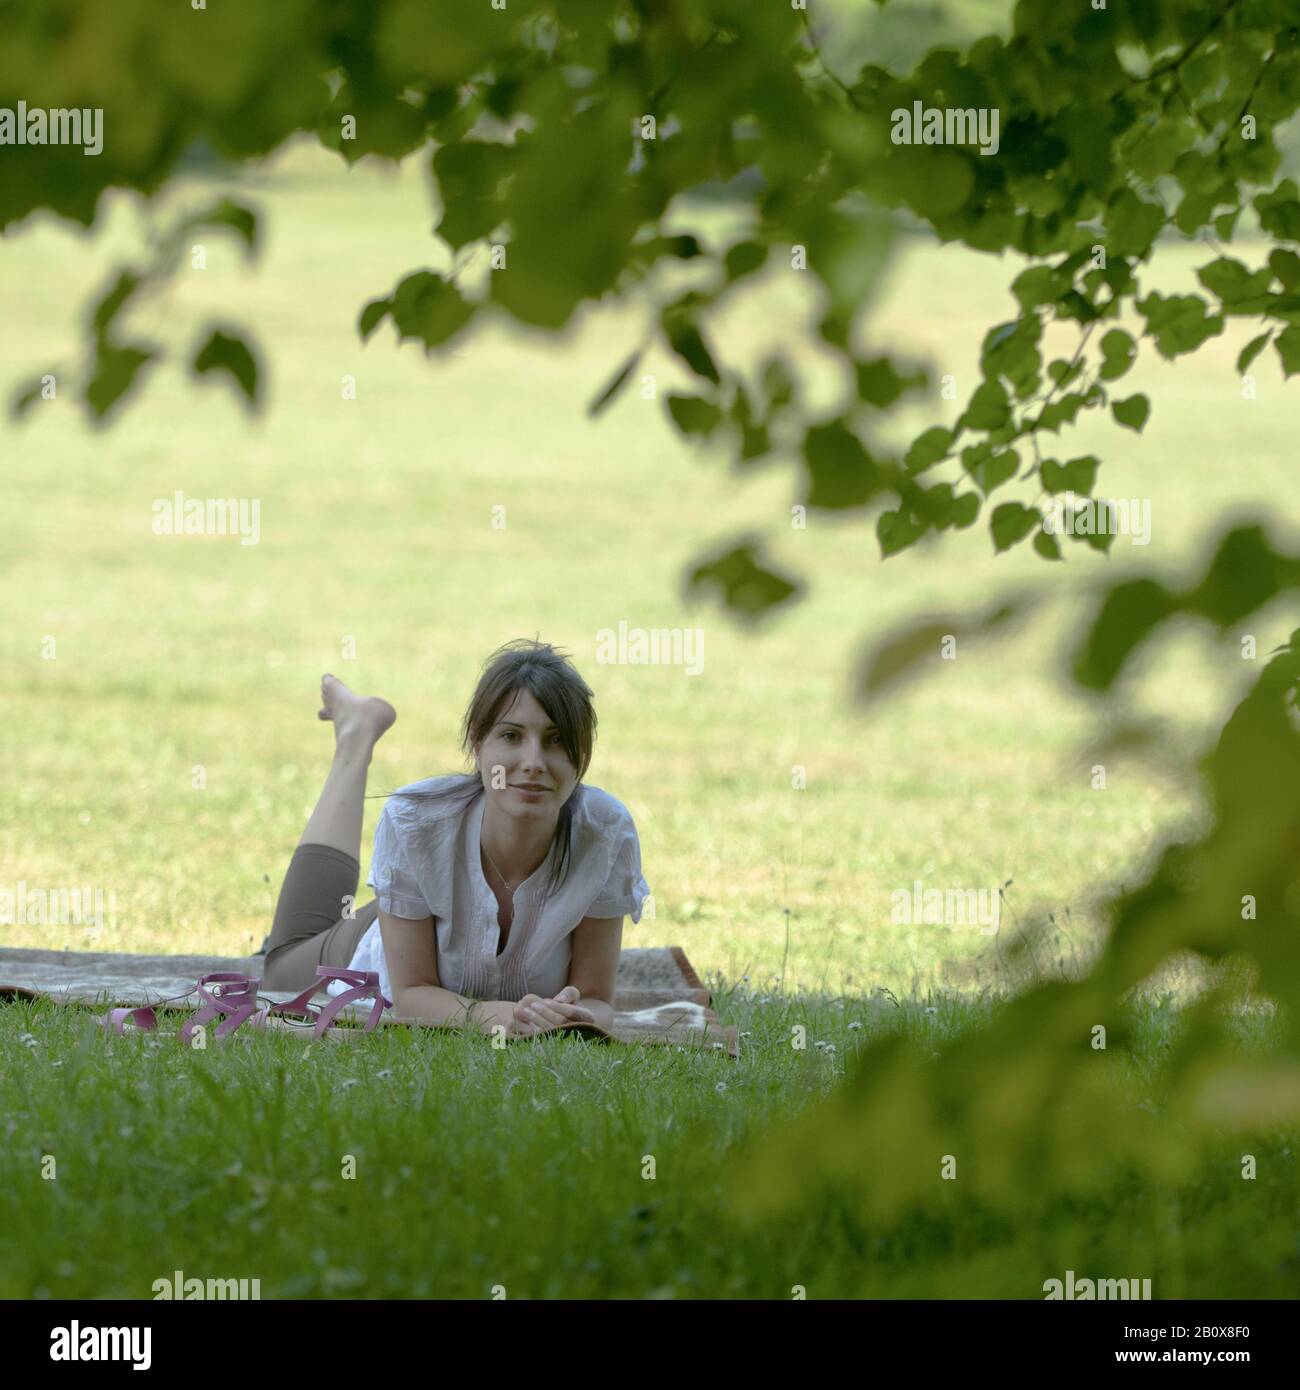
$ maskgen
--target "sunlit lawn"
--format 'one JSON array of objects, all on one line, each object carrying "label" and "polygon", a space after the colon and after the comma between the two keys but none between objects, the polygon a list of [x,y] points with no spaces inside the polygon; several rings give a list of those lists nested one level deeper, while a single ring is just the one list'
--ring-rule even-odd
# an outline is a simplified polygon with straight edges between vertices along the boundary
[{"label": "sunlit lawn", "polygon": [[[318,1297],[792,1299],[937,1297],[1042,1299],[1044,1279],[1078,1275],[1152,1279],[1152,1297],[1293,1297],[1297,1260],[1291,1135],[1251,1138],[1259,1179],[1240,1181],[1241,1139],[1209,1144],[1192,1181],[1177,1192],[1122,1174],[1111,1189],[1071,1201],[1032,1191],[1013,1212],[964,1198],[959,1184],[892,1224],[870,1219],[859,1195],[835,1186],[808,1192],[790,1213],[749,1227],[733,1202],[737,1176],[753,1144],[841,1082],[863,1045],[899,1030],[924,1054],[989,1020],[989,1006],[951,996],[924,1001],[793,999],[728,989],[718,1006],[743,1029],[741,1064],[712,1051],[609,1047],[552,1037],[495,1050],[487,1038],[393,1028],[351,1047],[264,1036],[197,1051],[148,1035],[106,1040],[83,1010],[17,1002],[0,1012],[0,1216],[0,1297],[151,1299],[161,1278],[259,1279],[262,1299]],[[1141,1009],[1132,1057],[1115,1053],[1111,1065],[1128,1104],[1149,1104],[1146,1075],[1178,1032],[1177,1010],[1154,1005]],[[1273,1029],[1244,1019],[1231,1030],[1242,1047],[1258,1047]],[[807,1048],[789,1046],[794,1024],[807,1028]]]}]

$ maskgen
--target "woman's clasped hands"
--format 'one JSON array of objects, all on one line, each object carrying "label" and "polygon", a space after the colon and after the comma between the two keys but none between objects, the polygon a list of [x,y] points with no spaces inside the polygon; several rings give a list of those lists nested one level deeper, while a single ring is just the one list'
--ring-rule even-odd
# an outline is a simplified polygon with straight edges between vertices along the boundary
[{"label": "woman's clasped hands", "polygon": [[526,994],[514,1004],[509,1036],[522,1037],[533,1036],[560,1026],[569,1021],[594,1022],[594,1013],[576,1003],[581,994],[575,986],[567,986],[552,998],[547,999],[532,993]]}]

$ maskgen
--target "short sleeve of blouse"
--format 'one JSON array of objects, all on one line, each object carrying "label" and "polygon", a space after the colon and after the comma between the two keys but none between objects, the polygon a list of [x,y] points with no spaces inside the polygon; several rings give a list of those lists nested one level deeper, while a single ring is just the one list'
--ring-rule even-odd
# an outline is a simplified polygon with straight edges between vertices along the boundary
[{"label": "short sleeve of blouse", "polygon": [[642,874],[639,839],[632,817],[624,811],[622,819],[610,832],[612,847],[609,870],[604,884],[587,910],[587,917],[612,918],[630,915],[634,924],[640,921],[644,902],[650,895],[650,889]]},{"label": "short sleeve of blouse", "polygon": [[431,911],[410,866],[400,829],[394,814],[391,801],[385,807],[376,826],[371,869],[367,882],[374,887],[380,910],[391,916],[409,919],[422,919],[431,915]]}]

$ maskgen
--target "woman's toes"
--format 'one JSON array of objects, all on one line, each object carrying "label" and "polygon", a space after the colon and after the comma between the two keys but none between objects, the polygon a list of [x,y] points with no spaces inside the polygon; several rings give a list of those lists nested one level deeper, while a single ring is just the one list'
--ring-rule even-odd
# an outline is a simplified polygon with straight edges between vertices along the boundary
[{"label": "woman's toes", "polygon": [[326,674],[321,681],[323,707],[318,713],[318,719],[335,722],[336,738],[342,740],[364,739],[371,743],[377,741],[397,719],[396,711],[391,704],[379,698],[359,695],[331,674]]}]

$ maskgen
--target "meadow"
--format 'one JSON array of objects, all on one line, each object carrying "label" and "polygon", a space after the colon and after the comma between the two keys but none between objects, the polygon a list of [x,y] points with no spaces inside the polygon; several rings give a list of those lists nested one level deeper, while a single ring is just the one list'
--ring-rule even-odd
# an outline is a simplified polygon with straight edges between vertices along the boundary
[{"label": "meadow", "polygon": [[[270,1037],[199,1059],[136,1037],[108,1043],[80,1012],[19,1003],[0,1011],[5,1296],[139,1296],[170,1270],[262,1278],[263,1296],[388,1296],[675,1297],[926,1296],[1031,1297],[1064,1268],[1155,1272],[1158,1297],[1280,1294],[1295,1283],[1294,1195],[1262,1183],[1245,1204],[1227,1148],[1191,1193],[1158,1195],[1133,1182],[1090,1205],[1010,1218],[948,1202],[889,1232],[869,1229],[842,1194],[822,1194],[801,1218],[759,1233],[724,1234],[712,1220],[740,1143],[836,1081],[862,1041],[896,1027],[930,1050],[988,1016],[1004,986],[996,941],[974,928],[891,921],[892,894],[914,885],[1006,890],[1017,920],[1053,912],[1059,970],[1085,965],[1104,922],[1103,898],[1204,811],[1191,764],[1253,677],[1236,640],[1184,628],[1155,646],[1112,709],[1079,699],[1061,673],[1103,580],[1145,567],[1184,578],[1202,540],[1248,512],[1293,545],[1288,421],[1277,362],[1260,358],[1256,398],[1245,399],[1232,362],[1252,330],[1243,320],[1176,365],[1146,355],[1122,385],[1153,401],[1142,436],[1093,419],[1064,441],[1062,458],[1097,452],[1105,494],[1152,499],[1152,544],[1118,538],[1108,560],[1078,545],[1051,568],[1023,548],[995,559],[985,522],[882,563],[872,524],[816,511],[796,530],[797,470],[782,460],[737,473],[720,453],[683,446],[660,399],[690,377],[659,347],[645,357],[635,385],[594,422],[585,407],[653,322],[650,305],[690,280],[689,265],[630,304],[591,306],[560,340],[493,325],[431,360],[384,328],[363,347],[354,328],[360,307],[416,267],[448,263],[427,235],[434,210],[416,159],[394,172],[296,148],[240,181],[192,179],[179,196],[197,206],[226,190],[263,210],[265,247],[254,265],[222,234],[203,235],[207,262],[130,317],[137,334],[186,348],[211,319],[249,325],[260,344],[270,392],[266,416],[250,423],[226,388],[160,366],[112,429],[88,429],[67,390],[0,432],[7,507],[0,571],[10,604],[0,638],[6,795],[0,803],[0,884],[97,887],[113,897],[111,926],[0,926],[0,944],[126,951],[249,953],[268,930],[279,881],[329,763],[330,731],[314,718],[323,671],[394,702],[400,717],[371,766],[372,794],[463,766],[458,729],[482,660],[508,638],[539,636],[566,649],[595,691],[600,728],[589,781],[621,799],[635,816],[654,905],[623,945],[681,944],[745,1039],[741,1063],[666,1049],[593,1049],[554,1038],[496,1053],[485,1039],[396,1033],[343,1052]],[[1015,265],[901,234],[861,335],[957,377],[956,403],[931,393],[888,421],[893,441],[954,417],[972,389],[983,332],[1014,315]],[[75,364],[86,298],[140,245],[142,209],[122,196],[94,242],[47,222],[26,226],[5,244],[0,379],[9,388],[51,364]],[[1022,583],[1043,586],[1032,619],[998,645],[971,647],[878,707],[855,706],[852,675],[864,651],[907,617],[973,608]],[[818,305],[797,273],[773,267],[706,330],[721,359],[752,364],[786,349],[809,403],[829,411],[845,386],[810,343]],[[751,532],[809,585],[806,599],[750,630],[681,586],[686,567],[714,547]],[[260,499],[260,538],[155,535],[152,503],[175,495]],[[597,664],[599,632],[620,625],[701,630],[704,668]],[[1168,1044],[1197,972],[1173,968],[1135,1003],[1149,1044],[1135,1075]],[[1186,292],[1210,247],[1170,244],[1143,283]],[[1100,748],[1124,719],[1147,719],[1158,736],[1145,754]],[[734,236],[725,206],[679,208],[681,230]],[[1279,606],[1257,627],[1263,653],[1295,626]],[[1261,1043],[1268,1018],[1244,1016],[1242,1045]],[[789,1049],[792,1017],[825,1046]],[[363,872],[382,799],[374,799],[363,832]],[[59,1155],[58,1181],[40,1178],[41,1153]],[[338,1177],[346,1153],[361,1157],[356,1181]]]}]

